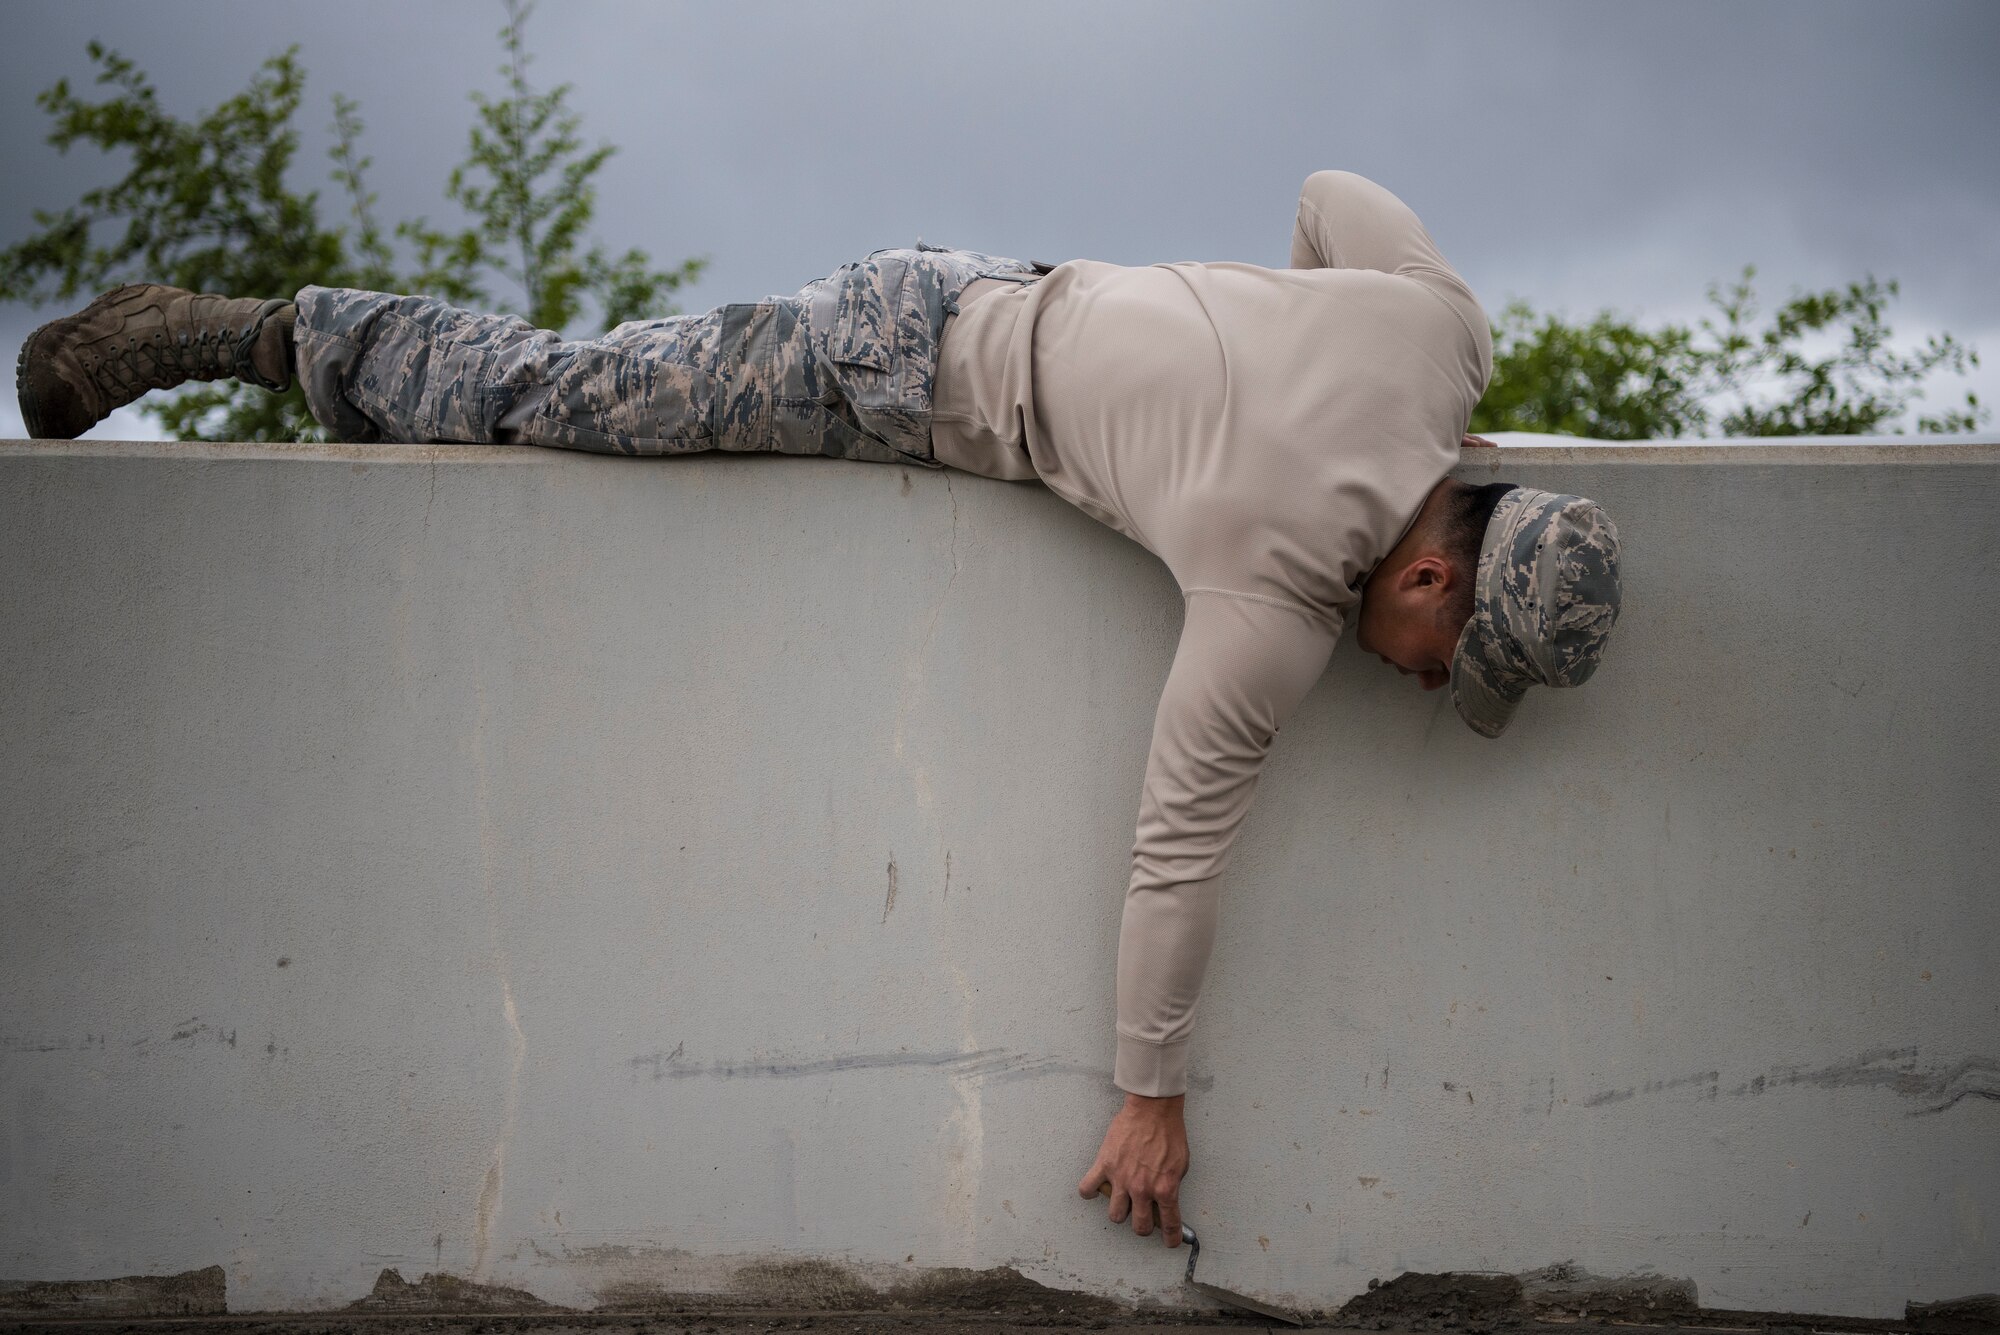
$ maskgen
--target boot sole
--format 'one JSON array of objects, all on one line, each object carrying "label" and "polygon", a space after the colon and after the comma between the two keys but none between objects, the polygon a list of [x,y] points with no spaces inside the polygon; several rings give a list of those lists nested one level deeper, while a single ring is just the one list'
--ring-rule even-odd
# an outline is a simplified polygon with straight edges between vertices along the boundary
[{"label": "boot sole", "polygon": [[18,403],[21,410],[26,433],[32,439],[74,439],[80,432],[63,433],[52,430],[43,418],[42,406],[31,385],[28,369],[37,349],[59,321],[46,324],[35,330],[23,343],[17,358],[16,386]]},{"label": "boot sole", "polygon": [[25,434],[31,439],[40,438],[39,406],[28,384],[27,369],[30,348],[35,342],[39,329],[24,341],[17,355],[16,387],[18,404],[22,413]]},{"label": "boot sole", "polygon": [[46,338],[53,337],[58,327],[84,318],[101,304],[115,297],[134,284],[120,284],[101,294],[75,315],[59,319],[40,326],[24,341],[17,356],[16,381],[17,401],[22,413],[25,430],[30,439],[74,439],[96,422],[66,434],[51,430],[42,415],[42,406],[31,388],[28,369],[34,351]]}]

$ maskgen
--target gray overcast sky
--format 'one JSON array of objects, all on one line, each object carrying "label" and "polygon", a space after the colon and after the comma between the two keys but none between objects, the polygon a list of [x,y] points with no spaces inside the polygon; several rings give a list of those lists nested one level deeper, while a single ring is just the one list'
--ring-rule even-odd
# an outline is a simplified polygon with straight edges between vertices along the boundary
[{"label": "gray overcast sky", "polygon": [[[587,134],[621,146],[602,176],[599,235],[667,261],[703,253],[713,265],[682,305],[692,308],[790,290],[873,248],[923,240],[1043,259],[1284,261],[1298,184],[1314,168],[1347,167],[1382,181],[1411,204],[1492,311],[1514,295],[1581,315],[1606,306],[1649,319],[1696,315],[1707,283],[1756,262],[1768,296],[1873,274],[1902,280],[1898,333],[1949,329],[1987,354],[1975,383],[1988,404],[2000,403],[2000,11],[1997,0],[1719,0],[1706,3],[1341,3],[1336,0],[957,2],[950,0],[677,0],[546,0],[529,28],[538,83],[572,82]],[[152,73],[169,108],[188,115],[240,89],[260,59],[296,42],[309,75],[300,181],[323,185],[332,92],[360,99],[382,216],[453,219],[439,187],[464,147],[471,87],[496,87],[498,0],[10,0],[0,67],[0,244],[27,234],[33,208],[60,205],[114,171],[92,153],[55,154],[33,95],[61,75],[87,81],[86,40],[99,37]],[[0,337],[10,348],[52,312],[0,306]],[[21,432],[12,395],[0,410],[0,437]],[[122,413],[109,434],[146,429]]]}]

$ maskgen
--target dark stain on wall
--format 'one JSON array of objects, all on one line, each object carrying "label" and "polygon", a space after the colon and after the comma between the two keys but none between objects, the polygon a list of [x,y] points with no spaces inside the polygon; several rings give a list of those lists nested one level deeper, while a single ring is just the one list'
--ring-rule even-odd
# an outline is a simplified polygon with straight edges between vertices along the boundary
[{"label": "dark stain on wall", "polygon": [[1873,1049],[1847,1060],[1818,1067],[1778,1066],[1725,1088],[1719,1071],[1709,1071],[1600,1091],[1581,1100],[1581,1107],[1593,1108],[1686,1087],[1701,1087],[1704,1097],[1756,1097],[1778,1088],[1802,1086],[1825,1089],[1880,1088],[1923,1104],[1905,1115],[1926,1116],[1944,1112],[1966,1099],[2000,1100],[2000,1058],[1973,1055],[1953,1063],[1920,1065],[1918,1047]]}]

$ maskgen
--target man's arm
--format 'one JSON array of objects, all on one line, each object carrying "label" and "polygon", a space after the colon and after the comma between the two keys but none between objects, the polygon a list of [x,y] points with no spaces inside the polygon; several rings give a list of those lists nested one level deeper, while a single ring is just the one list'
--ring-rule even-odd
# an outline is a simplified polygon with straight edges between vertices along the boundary
[{"label": "man's arm", "polygon": [[1319,171],[1308,177],[1302,188],[1291,246],[1290,268],[1366,269],[1401,275],[1417,268],[1454,272],[1413,211],[1389,190],[1359,175],[1338,171]]},{"label": "man's arm", "polygon": [[1178,1183],[1189,1162],[1181,1111],[1195,1010],[1218,919],[1219,875],[1253,795],[1258,774],[1277,730],[1325,669],[1339,628],[1301,609],[1236,595],[1192,589],[1176,657],[1158,706],[1121,926],[1117,976],[1117,1054],[1113,1081],[1129,1094],[1079,1192],[1089,1197],[1108,1179],[1112,1187],[1111,1219],[1123,1222],[1129,1210],[1136,1233],[1150,1233],[1155,1201],[1169,1246],[1179,1242]]},{"label": "man's arm", "polygon": [[1322,171],[1309,175],[1302,188],[1291,246],[1290,268],[1299,269],[1364,269],[1407,277],[1427,289],[1456,313],[1470,339],[1466,377],[1472,402],[1477,403],[1492,375],[1491,331],[1485,313],[1470,288],[1447,261],[1414,212],[1390,191],[1363,177],[1348,172]]}]

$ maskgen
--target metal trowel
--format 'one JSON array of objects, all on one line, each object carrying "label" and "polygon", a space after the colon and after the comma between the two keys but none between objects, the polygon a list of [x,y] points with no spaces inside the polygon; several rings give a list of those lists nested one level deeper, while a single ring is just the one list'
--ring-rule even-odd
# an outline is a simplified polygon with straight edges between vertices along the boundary
[{"label": "metal trowel", "polygon": [[[1301,1314],[1195,1279],[1195,1270],[1200,1250],[1200,1242],[1194,1230],[1183,1223],[1181,1227],[1182,1245],[1189,1251],[1183,1281],[1200,1293],[1226,1306],[1248,1311],[1296,1326],[1304,1326],[1307,1320]],[[1108,1181],[1100,1185],[1098,1194],[1108,1199],[1113,1192]],[[1161,1226],[1158,1208],[1155,1203],[1153,1209],[1156,1228]]]}]

